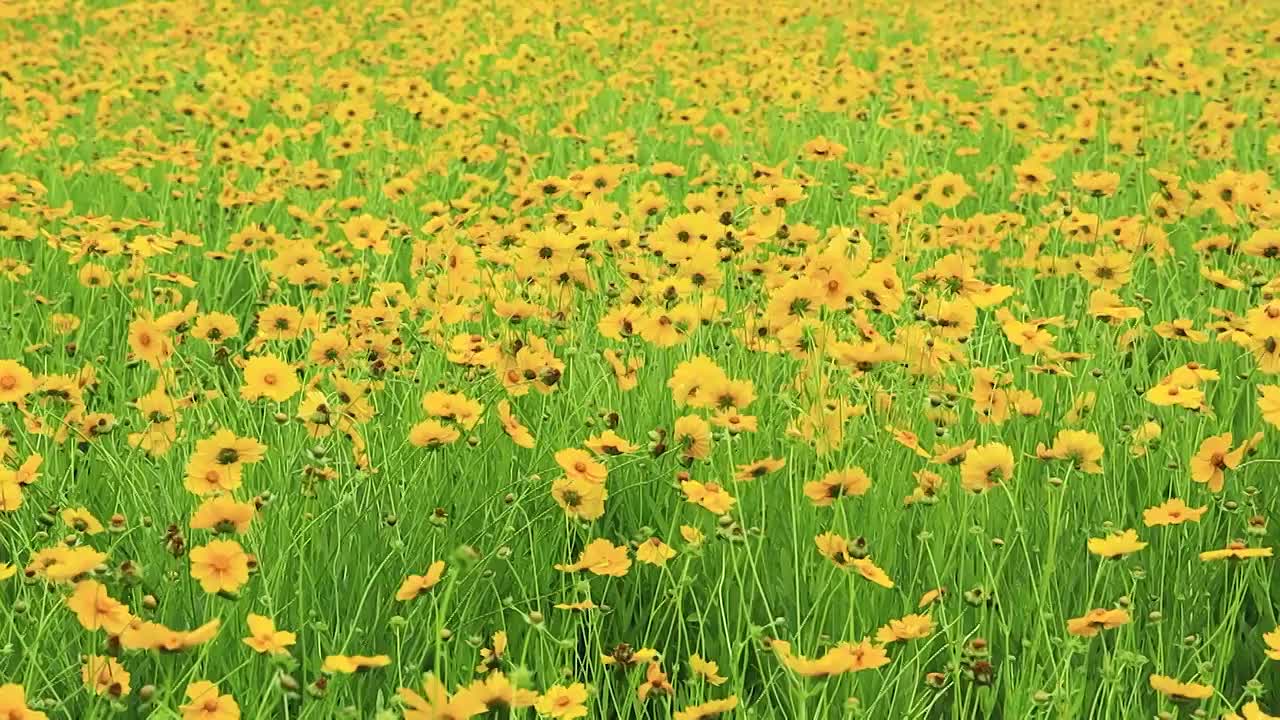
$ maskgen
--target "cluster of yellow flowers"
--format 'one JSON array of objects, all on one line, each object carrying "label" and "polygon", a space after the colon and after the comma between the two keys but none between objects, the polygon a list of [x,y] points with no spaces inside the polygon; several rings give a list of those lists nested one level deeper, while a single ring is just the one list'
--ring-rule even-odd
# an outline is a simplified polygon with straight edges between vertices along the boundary
[{"label": "cluster of yellow flowers", "polygon": [[1280,7],[1273,3],[1042,2],[788,3],[459,0],[450,3],[6,0],[0,8],[0,294],[12,313],[0,319],[0,615],[10,632],[0,659],[0,719],[137,716],[354,718],[589,717],[1065,716],[1270,718],[1280,677],[1271,472],[1280,444]]}]

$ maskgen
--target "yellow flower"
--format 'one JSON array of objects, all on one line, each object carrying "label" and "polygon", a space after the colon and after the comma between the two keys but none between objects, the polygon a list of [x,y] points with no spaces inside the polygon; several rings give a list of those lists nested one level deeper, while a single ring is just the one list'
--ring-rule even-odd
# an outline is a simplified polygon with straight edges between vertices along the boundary
[{"label": "yellow flower", "polygon": [[1231,713],[1227,713],[1222,716],[1222,720],[1280,720],[1277,716],[1270,715],[1264,711],[1259,703],[1255,701],[1252,701],[1243,705],[1240,710],[1240,714]]},{"label": "yellow flower", "polygon": [[425,575],[410,575],[403,582],[396,594],[396,599],[400,601],[408,601],[416,598],[430,590],[439,583],[442,578],[446,568],[445,562],[441,560],[436,560],[429,566]]},{"label": "yellow flower", "polygon": [[1210,686],[1193,683],[1184,683],[1168,676],[1153,674],[1149,677],[1150,687],[1163,695],[1175,700],[1200,700],[1207,699],[1213,696],[1214,689]]},{"label": "yellow flower", "polygon": [[719,515],[727,514],[736,503],[736,499],[717,483],[711,482],[705,484],[697,481],[687,480],[680,483],[681,489],[689,501]]},{"label": "yellow flower", "polygon": [[434,419],[428,419],[414,425],[410,430],[408,438],[410,444],[416,447],[432,449],[453,443],[462,436],[457,429],[449,427]]},{"label": "yellow flower", "polygon": [[173,342],[169,337],[166,329],[149,317],[139,317],[130,323],[128,331],[128,342],[131,350],[135,356],[154,368],[159,368],[170,359],[174,351]]},{"label": "yellow flower", "polygon": [[1195,387],[1165,382],[1161,382],[1150,389],[1144,396],[1151,403],[1158,406],[1177,406],[1189,409],[1196,409],[1200,407],[1204,399],[1204,392]]},{"label": "yellow flower", "polygon": [[702,720],[715,717],[734,710],[738,705],[738,700],[735,694],[723,699],[710,701],[687,707],[677,711],[673,715],[673,720]]},{"label": "yellow flower", "polygon": [[923,608],[931,604],[946,595],[946,588],[943,587],[930,590],[923,594],[919,600],[917,607],[919,608]]},{"label": "yellow flower", "polygon": [[740,481],[750,481],[776,471],[785,466],[786,462],[784,459],[771,457],[750,463],[737,466],[734,479]]},{"label": "yellow flower", "polygon": [[109,695],[116,698],[128,696],[130,692],[130,673],[114,658],[96,655],[86,656],[81,675],[83,683],[97,695]]},{"label": "yellow flower", "polygon": [[76,531],[91,535],[95,535],[104,531],[104,526],[85,508],[69,508],[62,511],[61,518],[66,525]]},{"label": "yellow flower", "polygon": [[22,485],[17,482],[13,471],[6,468],[0,468],[0,511],[7,512],[14,512],[22,507],[24,500]]},{"label": "yellow flower", "polygon": [[73,547],[58,546],[39,552],[40,563],[33,558],[32,565],[42,567],[44,577],[54,582],[66,582],[73,581],[94,570],[107,559],[107,555],[86,545],[81,545]]},{"label": "yellow flower", "polygon": [[296,643],[296,635],[291,632],[277,630],[271,618],[255,614],[249,614],[246,621],[250,633],[248,637],[243,638],[243,642],[257,652],[265,654],[288,654],[288,648]]},{"label": "yellow flower", "polygon": [[215,618],[193,630],[187,631],[173,630],[163,625],[134,619],[120,636],[121,646],[127,649],[137,649],[160,650],[167,652],[179,652],[199,646],[215,638],[221,626],[221,619]]},{"label": "yellow flower", "polygon": [[194,458],[187,466],[184,483],[184,488],[196,495],[205,496],[221,492],[230,492],[239,488],[243,481],[241,464],[224,465],[210,464]]},{"label": "yellow flower", "polygon": [[475,667],[475,672],[480,673],[500,670],[508,643],[508,637],[506,631],[497,631],[493,635],[489,646],[480,648],[481,662]]},{"label": "yellow flower", "polygon": [[712,443],[710,427],[704,419],[695,415],[686,415],[677,419],[674,425],[674,441],[677,447],[681,449],[685,457],[694,460],[704,459],[710,455]]},{"label": "yellow flower", "polygon": [[1103,609],[1091,609],[1086,615],[1068,620],[1067,625],[1067,631],[1073,635],[1084,637],[1091,637],[1097,635],[1102,629],[1111,629],[1130,623],[1130,614],[1124,609]]},{"label": "yellow flower", "polygon": [[298,308],[286,305],[271,305],[258,313],[257,334],[254,340],[256,346],[262,345],[264,341],[273,340],[288,341],[299,337],[303,328],[303,314]]},{"label": "yellow flower", "polygon": [[218,312],[212,312],[200,316],[196,321],[192,329],[192,335],[214,345],[218,345],[227,340],[236,337],[239,333],[239,324],[233,316]]},{"label": "yellow flower", "polygon": [[840,644],[831,652],[839,652],[848,657],[847,666],[849,671],[854,672],[873,669],[889,664],[890,659],[883,647],[872,643],[869,639],[864,639],[857,646],[846,642]]},{"label": "yellow flower", "polygon": [[245,400],[254,401],[264,397],[278,403],[287,401],[297,393],[301,385],[293,368],[287,363],[272,355],[251,357],[244,367],[244,383],[239,393]]},{"label": "yellow flower", "polygon": [[1228,432],[1204,440],[1190,462],[1192,481],[1199,483],[1207,483],[1210,491],[1216,493],[1223,490],[1226,470],[1238,467],[1243,459],[1243,450],[1232,450],[1232,433]]},{"label": "yellow flower", "polygon": [[878,566],[869,558],[869,557],[853,559],[850,564],[861,576],[870,581],[885,588],[893,588],[895,585],[886,572]]},{"label": "yellow flower", "polygon": [[531,433],[512,412],[510,404],[507,400],[501,400],[497,405],[497,410],[501,424],[505,433],[509,436],[516,445],[526,448],[534,448],[537,442]]},{"label": "yellow flower", "polygon": [[586,570],[596,575],[621,577],[626,575],[631,565],[626,545],[615,547],[609,540],[601,538],[593,541],[582,551],[577,562],[570,564],[555,564],[555,570],[571,573]]},{"label": "yellow flower", "polygon": [[596,460],[589,452],[576,448],[566,448],[555,453],[555,460],[569,478],[599,483],[605,482],[607,475],[607,470],[604,464]]},{"label": "yellow flower", "polygon": [[266,446],[251,437],[239,437],[232,431],[222,428],[209,438],[205,438],[197,442],[192,458],[192,464],[211,465],[223,467],[235,467],[258,462],[265,456]]},{"label": "yellow flower", "polygon": [[589,439],[584,443],[586,447],[598,455],[613,456],[621,455],[633,452],[637,449],[637,446],[617,434],[612,430],[606,430],[602,433]]},{"label": "yellow flower", "polygon": [[83,628],[90,631],[102,629],[114,635],[122,633],[134,619],[126,606],[110,597],[105,586],[93,580],[85,580],[77,584],[65,603],[72,610]]},{"label": "yellow flower", "polygon": [[254,503],[237,501],[231,495],[219,495],[203,501],[193,514],[190,521],[190,528],[195,529],[211,530],[217,532],[233,532],[241,535],[247,531],[256,512]]},{"label": "yellow flower", "polygon": [[587,521],[594,521],[603,515],[608,494],[603,484],[586,479],[565,477],[552,481],[552,495],[556,502],[568,516]]},{"label": "yellow flower", "polygon": [[[540,696],[534,691],[515,687],[503,672],[491,672],[482,679],[474,680],[466,689],[471,699],[480,703],[491,713],[501,714],[512,709],[525,708],[535,706]],[[405,720],[415,720],[407,715]],[[421,720],[431,720],[429,717]],[[463,716],[464,712],[457,715]]]},{"label": "yellow flower", "polygon": [[193,548],[190,553],[191,575],[207,593],[234,592],[240,589],[249,579],[250,558],[239,544],[233,540],[214,540],[203,546]]},{"label": "yellow flower", "polygon": [[568,686],[555,685],[548,689],[537,702],[536,709],[542,715],[567,720],[586,716],[588,711],[586,707],[587,693],[586,686],[581,683],[574,683]]},{"label": "yellow flower", "polygon": [[1010,448],[1002,443],[994,442],[972,448],[965,456],[960,468],[961,482],[963,487],[971,492],[979,493],[993,488],[1011,479],[1014,471],[1014,457]]},{"label": "yellow flower", "polygon": [[33,710],[27,706],[24,687],[19,684],[8,683],[0,686],[0,716],[10,720],[47,720],[47,716],[44,712]]},{"label": "yellow flower", "polygon": [[1266,653],[1269,658],[1275,660],[1280,660],[1280,625],[1277,628],[1263,635],[1263,639],[1267,649]]},{"label": "yellow flower", "polygon": [[[432,674],[428,673],[424,679],[424,687],[425,697],[408,688],[399,688],[398,693],[405,706],[404,720],[461,720],[483,714],[488,708],[485,699],[494,697],[487,691],[498,689],[485,685],[481,691],[465,688],[451,696],[444,685]],[[511,698],[514,705],[514,690]]]},{"label": "yellow flower", "polygon": [[833,505],[836,500],[844,497],[864,495],[871,488],[871,480],[865,471],[858,466],[848,469],[830,471],[819,480],[807,482],[804,486],[804,493],[815,506],[824,507]]},{"label": "yellow flower", "polygon": [[0,403],[18,403],[25,399],[36,387],[35,379],[31,372],[18,362],[8,359],[0,359]]},{"label": "yellow flower", "polygon": [[376,253],[384,255],[391,253],[391,247],[384,237],[389,224],[367,214],[363,214],[348,221],[341,226],[342,231],[352,247],[358,250],[372,249]]},{"label": "yellow flower", "polygon": [[645,680],[637,689],[637,698],[643,702],[653,695],[657,694],[671,695],[674,691],[667,675],[662,669],[658,662],[651,662],[646,666]]},{"label": "yellow flower", "polygon": [[43,456],[37,453],[32,453],[13,473],[12,479],[22,486],[34,484],[40,477],[39,468],[43,461]]},{"label": "yellow flower", "polygon": [[1225,548],[1201,552],[1198,557],[1203,561],[1211,561],[1223,559],[1233,559],[1237,560],[1272,557],[1273,552],[1271,547],[1247,547],[1243,541],[1233,540]]},{"label": "yellow flower", "polygon": [[1068,460],[1081,472],[1099,474],[1103,471],[1100,462],[1103,456],[1104,448],[1098,436],[1091,432],[1079,430],[1062,430],[1057,435],[1052,447],[1047,448],[1042,444],[1037,445],[1036,456],[1042,459],[1051,459]]},{"label": "yellow flower", "polygon": [[848,541],[843,537],[835,533],[827,532],[815,537],[815,543],[820,554],[842,569],[851,567],[854,559]]},{"label": "yellow flower", "polygon": [[455,423],[463,429],[470,430],[480,423],[483,418],[483,405],[461,393],[448,393],[441,391],[433,391],[423,396],[422,403],[423,409],[431,416],[446,421]]},{"label": "yellow flower", "polygon": [[1122,532],[1116,532],[1105,538],[1089,538],[1087,545],[1090,553],[1106,558],[1122,558],[1144,548],[1149,544],[1139,540],[1136,531],[1129,529]]},{"label": "yellow flower", "polygon": [[1257,404],[1261,412],[1262,420],[1280,429],[1280,385],[1260,385],[1258,389],[1259,393]]},{"label": "yellow flower", "polygon": [[878,630],[876,636],[877,643],[885,644],[900,641],[925,638],[933,633],[934,627],[931,617],[927,614],[910,614],[898,619],[890,620],[886,625]]},{"label": "yellow flower", "polygon": [[1072,177],[1073,185],[1078,189],[1097,197],[1108,197],[1114,194],[1118,188],[1121,179],[1119,175],[1113,172],[1104,171],[1075,172]]},{"label": "yellow flower", "polygon": [[713,686],[718,686],[726,682],[728,679],[718,674],[719,668],[717,662],[705,660],[699,654],[693,654],[690,658],[690,663],[692,671],[709,684]]},{"label": "yellow flower", "polygon": [[321,671],[328,674],[352,674],[366,670],[384,667],[391,664],[390,656],[383,655],[370,656],[356,655],[352,656],[340,655],[330,655],[325,658],[321,667]]},{"label": "yellow flower", "polygon": [[1146,509],[1143,514],[1144,523],[1147,527],[1177,525],[1186,522],[1198,522],[1207,510],[1207,506],[1192,508],[1188,506],[1181,499],[1173,498],[1160,505]]},{"label": "yellow flower", "polygon": [[220,694],[216,684],[208,681],[197,681],[188,685],[185,692],[188,702],[179,707],[183,720],[239,720],[241,716],[240,708],[232,696]]},{"label": "yellow flower", "polygon": [[601,664],[608,667],[616,666],[628,669],[652,661],[660,660],[659,654],[654,648],[644,648],[634,649],[628,644],[624,643],[616,646],[611,653],[601,655]]},{"label": "yellow flower", "polygon": [[641,562],[661,567],[665,565],[667,561],[676,556],[676,551],[657,537],[652,537],[640,544],[636,551],[636,559]]},{"label": "yellow flower", "polygon": [[921,447],[919,438],[917,434],[911,431],[890,426],[886,426],[886,431],[888,431],[895,442],[908,449],[913,451],[918,457],[927,458],[930,456],[928,451]]},{"label": "yellow flower", "polygon": [[792,654],[789,643],[777,640],[773,644],[774,653],[778,655],[787,668],[800,675],[807,677],[829,677],[846,673],[878,668],[890,663],[890,659],[882,647],[871,643],[869,639],[865,639],[857,645],[846,642],[841,643],[818,658],[809,658]]}]

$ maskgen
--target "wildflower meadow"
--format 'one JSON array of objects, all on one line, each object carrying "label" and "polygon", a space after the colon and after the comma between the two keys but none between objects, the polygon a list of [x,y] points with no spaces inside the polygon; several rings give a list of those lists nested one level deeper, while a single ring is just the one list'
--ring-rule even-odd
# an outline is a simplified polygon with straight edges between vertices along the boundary
[{"label": "wildflower meadow", "polygon": [[7,720],[779,719],[1273,718],[1280,714],[1280,570],[1274,557],[1280,500],[1280,1],[957,0],[359,0],[0,0],[0,573],[0,718]]}]

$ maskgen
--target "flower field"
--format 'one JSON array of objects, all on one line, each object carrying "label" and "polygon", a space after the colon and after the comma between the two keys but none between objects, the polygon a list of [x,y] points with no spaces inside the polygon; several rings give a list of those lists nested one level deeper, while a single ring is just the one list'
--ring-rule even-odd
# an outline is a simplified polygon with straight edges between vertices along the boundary
[{"label": "flower field", "polygon": [[0,313],[0,719],[288,720],[992,718],[1271,718],[1280,711],[1280,575],[1275,558],[1280,492],[1280,10],[1278,2],[967,2],[376,0],[5,0],[0,6]]}]

